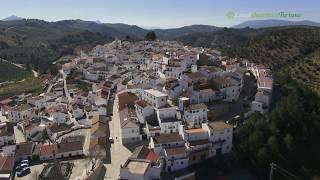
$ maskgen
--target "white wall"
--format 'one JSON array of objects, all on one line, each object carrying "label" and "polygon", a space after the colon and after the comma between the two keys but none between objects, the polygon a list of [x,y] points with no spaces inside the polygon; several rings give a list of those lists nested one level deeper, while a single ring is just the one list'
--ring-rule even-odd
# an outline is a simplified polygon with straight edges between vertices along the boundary
[{"label": "white wall", "polygon": [[125,143],[137,142],[142,140],[142,135],[141,137],[139,128],[121,128],[122,142]]}]

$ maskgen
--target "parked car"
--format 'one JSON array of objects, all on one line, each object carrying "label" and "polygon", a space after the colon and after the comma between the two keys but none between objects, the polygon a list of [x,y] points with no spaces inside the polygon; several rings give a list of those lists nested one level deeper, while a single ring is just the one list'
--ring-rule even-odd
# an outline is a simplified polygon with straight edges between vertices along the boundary
[{"label": "parked car", "polygon": [[23,164],[25,163],[28,164],[29,164],[29,161],[27,160],[23,160],[19,163]]},{"label": "parked car", "polygon": [[109,138],[109,142],[112,143],[114,143],[114,141],[113,137],[110,136]]},{"label": "parked car", "polygon": [[26,168],[21,169],[23,170],[17,171],[17,175],[18,177],[22,177],[26,175],[31,173],[31,171],[29,167],[24,167]]},{"label": "parked car", "polygon": [[29,167],[29,164],[25,163],[20,164],[20,167],[25,168],[25,167]]}]

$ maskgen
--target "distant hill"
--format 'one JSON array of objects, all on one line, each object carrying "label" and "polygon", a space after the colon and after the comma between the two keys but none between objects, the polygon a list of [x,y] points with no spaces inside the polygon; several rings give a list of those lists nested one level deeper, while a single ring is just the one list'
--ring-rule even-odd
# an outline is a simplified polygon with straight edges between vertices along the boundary
[{"label": "distant hill", "polygon": [[[45,72],[47,72],[52,62],[61,56],[67,54],[72,54],[78,51],[78,49],[89,49],[98,44],[103,44],[111,41],[116,38],[123,39],[128,35],[133,39],[138,40],[142,40],[149,31],[138,26],[119,23],[99,23],[91,21],[75,20],[66,20],[54,22],[49,22],[36,19],[21,19],[23,20],[0,21],[0,57],[6,59],[19,63],[28,64],[34,68],[38,68]],[[171,29],[157,29],[151,30],[156,32],[158,39],[167,40],[172,40],[180,36],[195,33],[210,32],[218,30],[219,28],[213,26],[199,25],[194,25]]]},{"label": "distant hill", "polygon": [[225,28],[219,31],[208,33],[196,33],[179,37],[178,40],[192,46],[209,47],[219,49],[225,55],[233,57],[240,57],[247,58],[258,63],[267,64],[274,68],[280,68],[289,63],[293,63],[298,62],[302,58],[314,52],[320,45],[320,28],[307,26],[290,26],[288,27],[279,27],[255,29],[250,28],[238,29],[233,29]]},{"label": "distant hill", "polygon": [[18,20],[22,20],[25,18],[19,17],[13,15],[11,16],[10,16],[1,20],[2,21],[13,21]]},{"label": "distant hill", "polygon": [[164,29],[144,29],[138,26],[119,23],[114,24],[108,23],[105,24],[105,25],[118,31],[131,36],[135,38],[142,39],[143,39],[147,32],[151,31],[155,31],[156,34],[159,39],[166,40],[171,40],[176,38],[180,36],[194,33],[199,32],[210,32],[215,31],[221,29],[221,28],[213,26],[205,25],[197,25],[185,26],[180,28]]},{"label": "distant hill", "polygon": [[320,23],[315,22],[311,21],[296,21],[278,20],[274,20],[270,19],[272,20],[258,20],[246,21],[240,24],[231,27],[234,28],[246,28],[246,27],[258,29],[259,28],[275,27],[286,26],[311,26],[320,27]]},{"label": "distant hill", "polygon": [[156,29],[154,30],[159,38],[162,39],[168,40],[177,38],[181,36],[190,34],[195,33],[203,33],[216,31],[222,29],[219,27],[207,25],[191,25],[189,26],[185,26],[180,28],[166,29]]}]

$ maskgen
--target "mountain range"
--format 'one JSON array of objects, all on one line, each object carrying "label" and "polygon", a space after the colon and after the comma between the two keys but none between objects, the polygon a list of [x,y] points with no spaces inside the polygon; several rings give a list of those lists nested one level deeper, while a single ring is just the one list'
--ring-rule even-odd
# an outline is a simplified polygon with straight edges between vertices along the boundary
[{"label": "mountain range", "polygon": [[24,18],[13,15],[11,16],[10,16],[1,20],[2,21],[9,21],[20,20],[24,19]]},{"label": "mountain range", "polygon": [[320,23],[315,22],[311,21],[303,20],[305,21],[293,21],[283,20],[270,19],[266,20],[256,20],[246,21],[237,25],[231,27],[234,28],[239,28],[237,29],[245,28],[247,27],[256,29],[261,28],[273,27],[290,26],[311,26],[320,27]]},{"label": "mountain range", "polygon": [[[94,30],[101,29],[96,32],[106,31],[110,33],[111,30],[103,30],[105,27],[112,28],[115,32],[111,33],[111,36],[125,34],[131,36],[135,38],[143,38],[146,33],[151,30],[155,31],[158,36],[158,38],[167,40],[169,39],[176,38],[180,36],[192,33],[212,32],[213,31],[219,30],[223,27],[219,27],[208,25],[194,25],[186,26],[178,28],[167,28],[167,29],[155,27],[142,26],[140,27],[136,25],[130,25],[122,23],[103,23],[99,20],[93,21],[84,21],[79,19],[77,20],[65,20],[53,22],[49,22],[52,24],[57,24],[69,26],[73,26],[73,28],[82,27],[79,29],[87,28],[90,32],[93,28]],[[243,28],[251,28],[255,29],[271,27],[294,26],[311,26],[320,27],[320,23],[312,21],[305,20],[301,21],[294,21],[274,19],[266,19],[264,20],[254,20],[246,21],[231,27],[232,28],[242,29]],[[7,22],[12,21],[27,20],[24,18],[13,15],[8,17],[1,20]]]}]

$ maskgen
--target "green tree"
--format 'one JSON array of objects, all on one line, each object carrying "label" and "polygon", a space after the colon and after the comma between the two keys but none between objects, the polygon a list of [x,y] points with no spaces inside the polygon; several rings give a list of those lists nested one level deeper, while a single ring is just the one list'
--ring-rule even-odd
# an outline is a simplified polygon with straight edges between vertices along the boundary
[{"label": "green tree", "polygon": [[157,38],[156,33],[153,31],[151,31],[147,33],[145,37],[146,40],[149,41],[155,41]]},{"label": "green tree", "polygon": [[290,133],[286,134],[286,135],[283,140],[284,140],[285,143],[289,149],[292,149],[294,143],[294,139],[292,135]]}]

